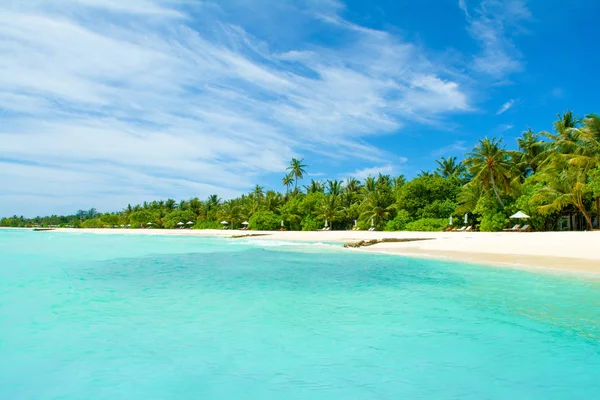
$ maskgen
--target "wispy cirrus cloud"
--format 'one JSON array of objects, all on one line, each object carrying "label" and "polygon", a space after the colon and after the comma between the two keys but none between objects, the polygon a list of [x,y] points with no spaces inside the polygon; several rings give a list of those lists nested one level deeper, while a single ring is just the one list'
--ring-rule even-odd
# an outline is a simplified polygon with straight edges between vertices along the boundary
[{"label": "wispy cirrus cloud", "polygon": [[496,115],[500,115],[512,108],[515,103],[515,100],[512,99],[504,103],[496,113]]},{"label": "wispy cirrus cloud", "polygon": [[[489,76],[500,81],[511,73],[519,71],[523,68],[522,55],[511,38],[524,32],[523,23],[531,19],[531,14],[527,6],[527,0],[481,0],[471,16],[466,12],[468,23],[468,32],[479,44],[482,51],[473,58],[473,69],[478,72]],[[459,1],[459,7],[465,11],[466,7],[465,1]]]},{"label": "wispy cirrus cloud", "polygon": [[466,142],[461,140],[451,143],[451,144],[434,150],[431,154],[434,157],[438,157],[461,154],[467,151]]},{"label": "wispy cirrus cloud", "polygon": [[460,9],[464,12],[467,17],[471,16],[470,15],[467,7],[466,0],[458,0],[458,5]]},{"label": "wispy cirrus cloud", "polygon": [[[376,30],[351,23],[340,16],[341,2],[330,2],[299,6],[289,3],[281,19],[298,18],[345,39],[334,45],[305,39],[275,46],[254,34],[229,15],[225,3],[166,1],[66,0],[62,2],[37,1],[24,6],[0,5],[0,120],[2,179],[8,190],[0,196],[0,207],[5,213],[70,212],[75,198],[79,206],[112,209],[123,204],[122,200],[141,201],[151,198],[205,196],[216,191],[226,198],[248,189],[260,175],[283,171],[288,158],[296,154],[333,157],[373,162],[386,152],[365,142],[368,136],[395,132],[408,122],[439,118],[471,110],[470,94],[458,75],[448,75],[446,67],[429,61],[428,51],[389,32]],[[18,198],[36,199],[26,206]],[[257,8],[269,6],[258,2]]]}]

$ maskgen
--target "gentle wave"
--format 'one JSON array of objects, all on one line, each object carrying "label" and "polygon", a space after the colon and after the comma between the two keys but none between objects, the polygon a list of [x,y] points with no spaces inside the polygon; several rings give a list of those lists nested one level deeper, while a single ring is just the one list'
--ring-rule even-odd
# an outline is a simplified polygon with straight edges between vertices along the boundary
[{"label": "gentle wave", "polygon": [[292,246],[299,247],[310,246],[333,247],[338,247],[337,245],[320,242],[293,242],[289,241],[269,240],[231,240],[230,244],[239,245],[247,245],[263,247],[275,247]]}]

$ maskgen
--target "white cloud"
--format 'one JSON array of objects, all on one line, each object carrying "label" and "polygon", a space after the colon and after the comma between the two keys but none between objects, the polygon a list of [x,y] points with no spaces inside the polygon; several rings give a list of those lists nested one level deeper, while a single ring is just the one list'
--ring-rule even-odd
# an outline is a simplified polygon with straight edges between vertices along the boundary
[{"label": "white cloud", "polygon": [[[321,21],[347,40],[335,48],[316,43],[298,43],[274,49],[228,19],[225,11],[205,8],[200,16],[187,3],[175,1],[66,0],[62,2],[38,1],[19,7],[0,5],[0,134],[3,183],[8,190],[0,199],[0,208],[5,213],[20,213],[19,196],[39,200],[39,212],[69,212],[74,198],[84,206],[119,208],[124,198],[133,199],[204,196],[217,191],[223,198],[251,187],[260,175],[282,171],[289,157],[297,154],[374,161],[387,153],[364,142],[369,135],[395,132],[408,122],[432,120],[453,113],[471,111],[470,96],[460,77],[448,74],[446,67],[429,61],[426,51],[389,33],[362,27],[339,18],[340,3],[333,1],[317,6]],[[291,12],[283,18],[314,18],[310,12]]]},{"label": "white cloud", "polygon": [[470,16],[468,10],[466,2],[466,0],[458,0],[458,4],[460,9],[464,12],[467,17],[469,17]]},{"label": "white cloud", "polygon": [[504,113],[510,109],[514,105],[515,101],[512,99],[503,104],[496,114],[499,115],[503,114]]},{"label": "white cloud", "polygon": [[468,30],[470,34],[481,45],[481,52],[474,57],[473,64],[473,70],[500,80],[514,72],[520,71],[523,67],[521,54],[513,42],[512,37],[524,32],[522,23],[531,19],[531,14],[527,7],[526,0],[482,0],[473,17],[468,17]]},{"label": "white cloud", "polygon": [[[398,171],[398,166],[391,164],[385,164],[387,165],[376,166],[359,169],[349,173],[343,175],[343,177],[353,177],[357,179],[362,181],[368,177],[376,177],[380,174],[385,175],[395,175]],[[403,163],[407,162],[407,158],[400,158],[397,162]]]},{"label": "white cloud", "polygon": [[465,153],[468,149],[466,146],[465,141],[455,141],[449,145],[435,150],[431,153],[433,157],[437,157],[453,155]]}]

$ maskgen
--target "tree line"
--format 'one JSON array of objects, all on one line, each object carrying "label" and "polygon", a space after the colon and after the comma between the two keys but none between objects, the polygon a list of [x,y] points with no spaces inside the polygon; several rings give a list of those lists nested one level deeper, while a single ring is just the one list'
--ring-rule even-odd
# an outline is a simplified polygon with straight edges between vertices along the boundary
[{"label": "tree line", "polygon": [[518,150],[508,150],[502,139],[482,138],[461,161],[456,156],[438,159],[436,171],[422,171],[413,179],[407,181],[403,175],[395,176],[380,174],[360,181],[352,177],[342,180],[334,179],[305,181],[307,167],[302,159],[293,158],[281,182],[286,192],[267,190],[257,184],[251,192],[234,199],[222,200],[216,193],[203,200],[195,198],[178,202],[172,199],[129,205],[119,212],[101,213],[94,209],[77,211],[74,215],[38,217],[29,219],[15,216],[1,219],[0,226],[22,227],[31,226],[69,226],[85,228],[120,227],[140,228],[149,226],[169,229],[192,225],[197,229],[241,228],[246,221],[252,230],[318,230],[326,225],[333,229],[360,229],[428,231],[447,229],[450,216],[461,222],[466,213],[469,223],[482,231],[498,231],[508,227],[510,215],[519,210],[531,216],[529,222],[535,230],[557,230],[561,214],[581,216],[587,230],[596,227],[600,218],[600,117],[592,113],[581,119],[569,111],[557,117],[552,132],[535,132],[528,128],[517,141]]}]

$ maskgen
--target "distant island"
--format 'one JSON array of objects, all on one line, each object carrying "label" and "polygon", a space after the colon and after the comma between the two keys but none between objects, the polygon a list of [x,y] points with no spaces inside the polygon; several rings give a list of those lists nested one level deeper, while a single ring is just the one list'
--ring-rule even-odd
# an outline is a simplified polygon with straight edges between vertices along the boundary
[{"label": "distant island", "polygon": [[195,198],[178,202],[172,199],[129,205],[120,212],[99,213],[96,209],[81,210],[72,215],[29,218],[15,216],[0,219],[0,226],[7,227],[142,228],[246,229],[257,230],[337,230],[440,231],[467,225],[481,231],[502,231],[517,222],[508,218],[519,210],[528,216],[527,225],[537,231],[566,230],[590,230],[598,227],[600,219],[600,116],[592,114],[580,119],[570,111],[558,116],[552,132],[525,131],[518,140],[518,150],[507,150],[501,138],[483,138],[461,161],[454,157],[441,157],[435,172],[423,171],[409,182],[402,176],[379,175],[360,181],[351,177],[342,181],[335,179],[313,180],[302,186],[307,168],[302,159],[292,159],[281,182],[286,192],[266,191],[259,184],[250,193],[223,202],[216,193],[205,200]]}]

